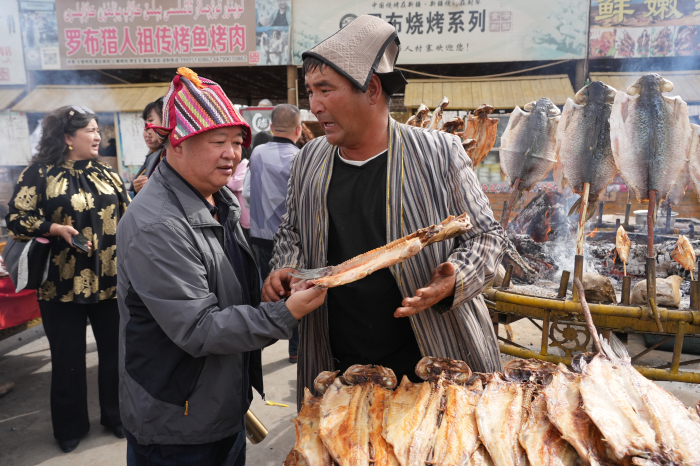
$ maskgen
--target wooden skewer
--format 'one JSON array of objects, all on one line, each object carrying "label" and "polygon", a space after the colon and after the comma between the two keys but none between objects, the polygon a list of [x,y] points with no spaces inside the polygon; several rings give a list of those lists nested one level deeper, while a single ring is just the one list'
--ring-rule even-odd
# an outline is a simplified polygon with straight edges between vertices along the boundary
[{"label": "wooden skewer", "polygon": [[625,277],[627,276],[626,273],[626,262],[623,262],[624,275]]},{"label": "wooden skewer", "polygon": [[501,220],[503,230],[506,231],[512,209],[514,205],[517,194],[521,180],[520,178],[516,178],[511,194],[508,204],[505,209]]},{"label": "wooden skewer", "polygon": [[590,191],[590,183],[584,183],[584,189],[581,201],[580,211],[578,225],[576,240],[576,255],[583,255],[583,250],[585,227],[586,216],[586,212],[588,207],[588,199]]},{"label": "wooden skewer", "polygon": [[692,280],[694,280],[693,271],[693,270],[690,271],[691,279]]}]

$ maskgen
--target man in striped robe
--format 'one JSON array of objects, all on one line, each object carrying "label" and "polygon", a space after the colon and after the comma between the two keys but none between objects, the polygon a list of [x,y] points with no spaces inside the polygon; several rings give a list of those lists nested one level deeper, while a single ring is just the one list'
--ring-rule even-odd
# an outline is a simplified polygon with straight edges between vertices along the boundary
[{"label": "man in striped robe", "polygon": [[430,245],[408,261],[374,273],[356,282],[330,289],[325,305],[301,320],[297,389],[298,407],[303,399],[303,387],[313,388],[313,380],[321,371],[342,370],[353,364],[376,364],[392,368],[400,379],[403,374],[415,380],[413,369],[422,356],[447,357],[466,361],[474,371],[490,372],[502,369],[496,337],[481,292],[494,275],[503,254],[505,239],[458,137],[449,134],[400,124],[389,116],[390,96],[407,83],[398,70],[394,70],[399,42],[393,26],[374,16],[360,16],[340,31],[303,54],[305,81],[312,112],[324,126],[326,136],[309,142],[293,160],[286,201],[287,212],[274,239],[273,270],[263,286],[263,299],[274,302],[289,296],[294,279],[287,274],[295,270],[320,268],[338,263],[402,237],[418,229],[441,222],[446,216],[468,213],[474,228],[458,238]]}]

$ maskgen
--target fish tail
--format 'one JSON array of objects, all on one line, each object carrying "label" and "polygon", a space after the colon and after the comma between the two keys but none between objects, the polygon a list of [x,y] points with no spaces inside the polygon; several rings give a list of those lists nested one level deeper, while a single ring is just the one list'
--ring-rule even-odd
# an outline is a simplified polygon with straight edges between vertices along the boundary
[{"label": "fish tail", "polygon": [[298,278],[306,280],[312,280],[321,278],[330,275],[332,267],[324,267],[326,268],[310,269],[300,269],[294,272],[288,272],[288,275]]},{"label": "fish tail", "polygon": [[582,199],[580,196],[572,206],[568,214],[569,217],[573,215],[574,214],[579,212],[581,207]]},{"label": "fish tail", "polygon": [[590,220],[595,214],[597,210],[598,204],[598,199],[597,197],[594,199],[590,199],[589,197],[589,201],[586,214],[586,221]]}]

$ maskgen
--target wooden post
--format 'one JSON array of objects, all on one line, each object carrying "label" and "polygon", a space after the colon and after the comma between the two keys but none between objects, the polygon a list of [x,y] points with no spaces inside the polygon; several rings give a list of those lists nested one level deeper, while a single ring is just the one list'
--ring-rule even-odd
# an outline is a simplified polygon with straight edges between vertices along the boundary
[{"label": "wooden post", "polygon": [[294,65],[287,65],[287,99],[289,104],[294,105],[298,107],[298,91],[297,86],[298,82],[297,75],[297,67]]},{"label": "wooden post", "polygon": [[584,183],[584,191],[581,200],[580,212],[577,231],[576,242],[576,255],[583,255],[583,246],[584,242],[585,230],[586,213],[588,206],[588,199],[590,191],[590,183]]},{"label": "wooden post", "polygon": [[678,373],[679,368],[680,364],[680,358],[682,351],[683,346],[686,323],[685,321],[679,321],[675,338],[674,350],[672,360],[670,372],[673,373]]},{"label": "wooden post", "polygon": [[631,191],[628,190],[627,201],[625,215],[625,219],[623,225],[626,230],[629,226],[629,221],[631,210]]},{"label": "wooden post", "polygon": [[[582,283],[583,265],[583,255],[575,255],[574,276],[574,280],[579,279]],[[575,302],[579,301],[578,292],[577,288],[573,286],[572,292],[573,296],[572,298]]]},{"label": "wooden post", "polygon": [[501,222],[504,232],[506,231],[512,209],[514,206],[515,201],[521,180],[520,178],[516,178],[509,200],[505,208],[504,213],[502,217]]},{"label": "wooden post", "polygon": [[630,305],[631,285],[631,277],[625,276],[623,279],[621,298],[621,305]]},{"label": "wooden post", "polygon": [[567,288],[568,288],[568,284],[570,277],[570,272],[568,271],[563,271],[562,274],[561,278],[557,297],[560,298],[566,298]]},{"label": "wooden post", "polygon": [[654,215],[656,203],[656,190],[649,190],[649,203],[647,217],[647,257],[646,264],[647,286],[647,299],[656,299],[656,285],[655,258],[653,245],[654,243],[654,228],[655,224],[654,219]]},{"label": "wooden post", "polygon": [[502,284],[502,288],[506,289],[509,288],[512,275],[514,267],[513,264],[508,264],[506,268],[506,270]]},{"label": "wooden post", "polygon": [[540,354],[544,356],[548,355],[548,347],[550,319],[550,311],[545,310],[544,313],[542,326],[542,330],[541,349]]}]

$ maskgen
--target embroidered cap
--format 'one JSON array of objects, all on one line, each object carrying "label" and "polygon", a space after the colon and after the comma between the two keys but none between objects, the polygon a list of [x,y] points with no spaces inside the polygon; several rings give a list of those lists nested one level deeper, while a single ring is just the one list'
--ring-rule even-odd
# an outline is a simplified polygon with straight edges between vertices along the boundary
[{"label": "embroidered cap", "polygon": [[393,69],[398,58],[400,42],[394,26],[375,16],[363,15],[358,17],[343,28],[311,49],[302,54],[302,59],[309,57],[315,58],[321,61],[350,80],[358,88],[365,92],[373,73],[377,74],[382,83],[382,87],[391,95],[399,91],[407,82],[400,71]]},{"label": "embroidered cap", "polygon": [[158,126],[147,124],[146,127],[154,130],[162,141],[169,137],[171,146],[175,147],[187,138],[219,127],[240,126],[244,128],[246,133],[243,147],[249,147],[252,139],[252,133],[248,124],[232,104],[219,85],[210,80],[198,77],[195,72],[187,68],[178,68],[177,74],[174,78],[164,99],[163,114],[163,126]]}]

